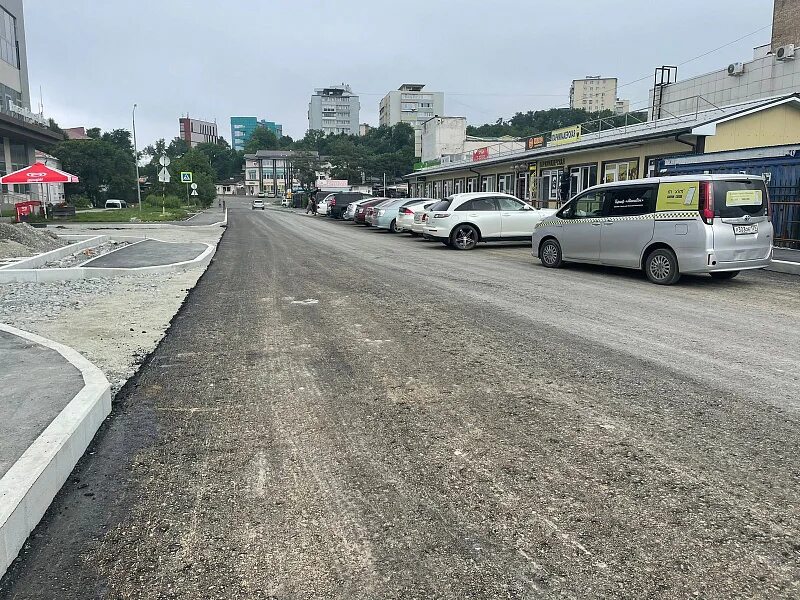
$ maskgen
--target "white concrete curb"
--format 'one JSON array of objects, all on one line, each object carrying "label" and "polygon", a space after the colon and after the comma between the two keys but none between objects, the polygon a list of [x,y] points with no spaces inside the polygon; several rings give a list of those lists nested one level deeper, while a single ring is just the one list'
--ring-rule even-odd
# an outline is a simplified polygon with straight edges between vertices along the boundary
[{"label": "white concrete curb", "polygon": [[39,522],[90,443],[103,421],[111,412],[110,385],[104,374],[75,350],[45,338],[0,323],[1,330],[57,351],[68,361],[81,371],[85,386],[79,392],[0,479],[0,577],[16,557],[30,534]]},{"label": "white concrete curb", "polygon": [[[66,268],[42,269],[0,269],[0,283],[31,282],[46,282],[95,278],[107,278],[128,275],[143,275],[147,274],[181,272],[194,268],[208,266],[216,250],[216,246],[205,242],[197,242],[207,246],[206,250],[194,259],[165,265],[158,265],[142,267],[121,268],[115,267],[99,267],[95,268],[82,266]],[[125,236],[113,236],[114,240]],[[164,242],[168,243],[180,243],[178,242]]]},{"label": "white concrete curb", "polygon": [[81,250],[98,246],[107,241],[107,236],[103,235],[97,235],[81,240],[60,248],[31,257],[0,267],[0,271],[7,270],[33,269],[52,261],[77,253]]},{"label": "white concrete curb", "polygon": [[788,274],[800,275],[800,263],[773,259],[768,267],[766,267],[766,270]]}]

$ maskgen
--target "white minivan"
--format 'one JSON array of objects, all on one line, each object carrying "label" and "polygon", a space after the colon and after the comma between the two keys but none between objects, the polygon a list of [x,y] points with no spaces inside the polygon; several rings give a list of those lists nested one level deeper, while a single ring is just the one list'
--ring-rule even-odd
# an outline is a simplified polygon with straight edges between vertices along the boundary
[{"label": "white minivan", "polygon": [[651,282],[664,285],[675,283],[683,273],[707,273],[718,279],[732,279],[742,270],[763,268],[771,264],[773,233],[767,189],[763,178],[749,175],[691,175],[643,179],[603,184],[587,189],[570,200],[552,217],[540,222],[532,237],[532,253],[547,267],[556,268],[566,261],[602,264],[643,270]]}]

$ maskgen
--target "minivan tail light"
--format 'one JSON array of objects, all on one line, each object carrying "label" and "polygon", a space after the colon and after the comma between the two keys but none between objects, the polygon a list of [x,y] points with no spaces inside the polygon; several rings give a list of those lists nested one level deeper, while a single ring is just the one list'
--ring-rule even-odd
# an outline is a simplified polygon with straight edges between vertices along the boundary
[{"label": "minivan tail light", "polygon": [[700,199],[699,197],[699,209],[702,220],[707,224],[713,224],[714,213],[713,194],[713,183],[710,181],[701,181],[699,184]]}]

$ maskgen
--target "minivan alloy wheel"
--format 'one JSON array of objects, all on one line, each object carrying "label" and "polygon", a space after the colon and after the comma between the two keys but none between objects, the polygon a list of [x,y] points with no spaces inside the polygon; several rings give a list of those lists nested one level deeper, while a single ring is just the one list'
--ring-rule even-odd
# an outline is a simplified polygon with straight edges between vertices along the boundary
[{"label": "minivan alloy wheel", "polygon": [[561,261],[561,253],[559,245],[556,241],[551,239],[546,241],[542,246],[540,252],[540,259],[544,266],[552,268],[560,267]]},{"label": "minivan alloy wheel", "polygon": [[670,285],[676,282],[680,277],[677,258],[672,250],[663,248],[652,251],[647,258],[645,266],[645,272],[649,280],[654,283],[662,285]]}]

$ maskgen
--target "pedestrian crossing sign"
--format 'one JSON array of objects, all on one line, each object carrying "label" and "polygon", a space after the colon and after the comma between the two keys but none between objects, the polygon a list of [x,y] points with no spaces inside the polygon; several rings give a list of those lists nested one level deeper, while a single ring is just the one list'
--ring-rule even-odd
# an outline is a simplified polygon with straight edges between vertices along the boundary
[{"label": "pedestrian crossing sign", "polygon": [[182,184],[183,183],[192,183],[193,181],[193,173],[191,172],[181,172],[180,175]]}]

